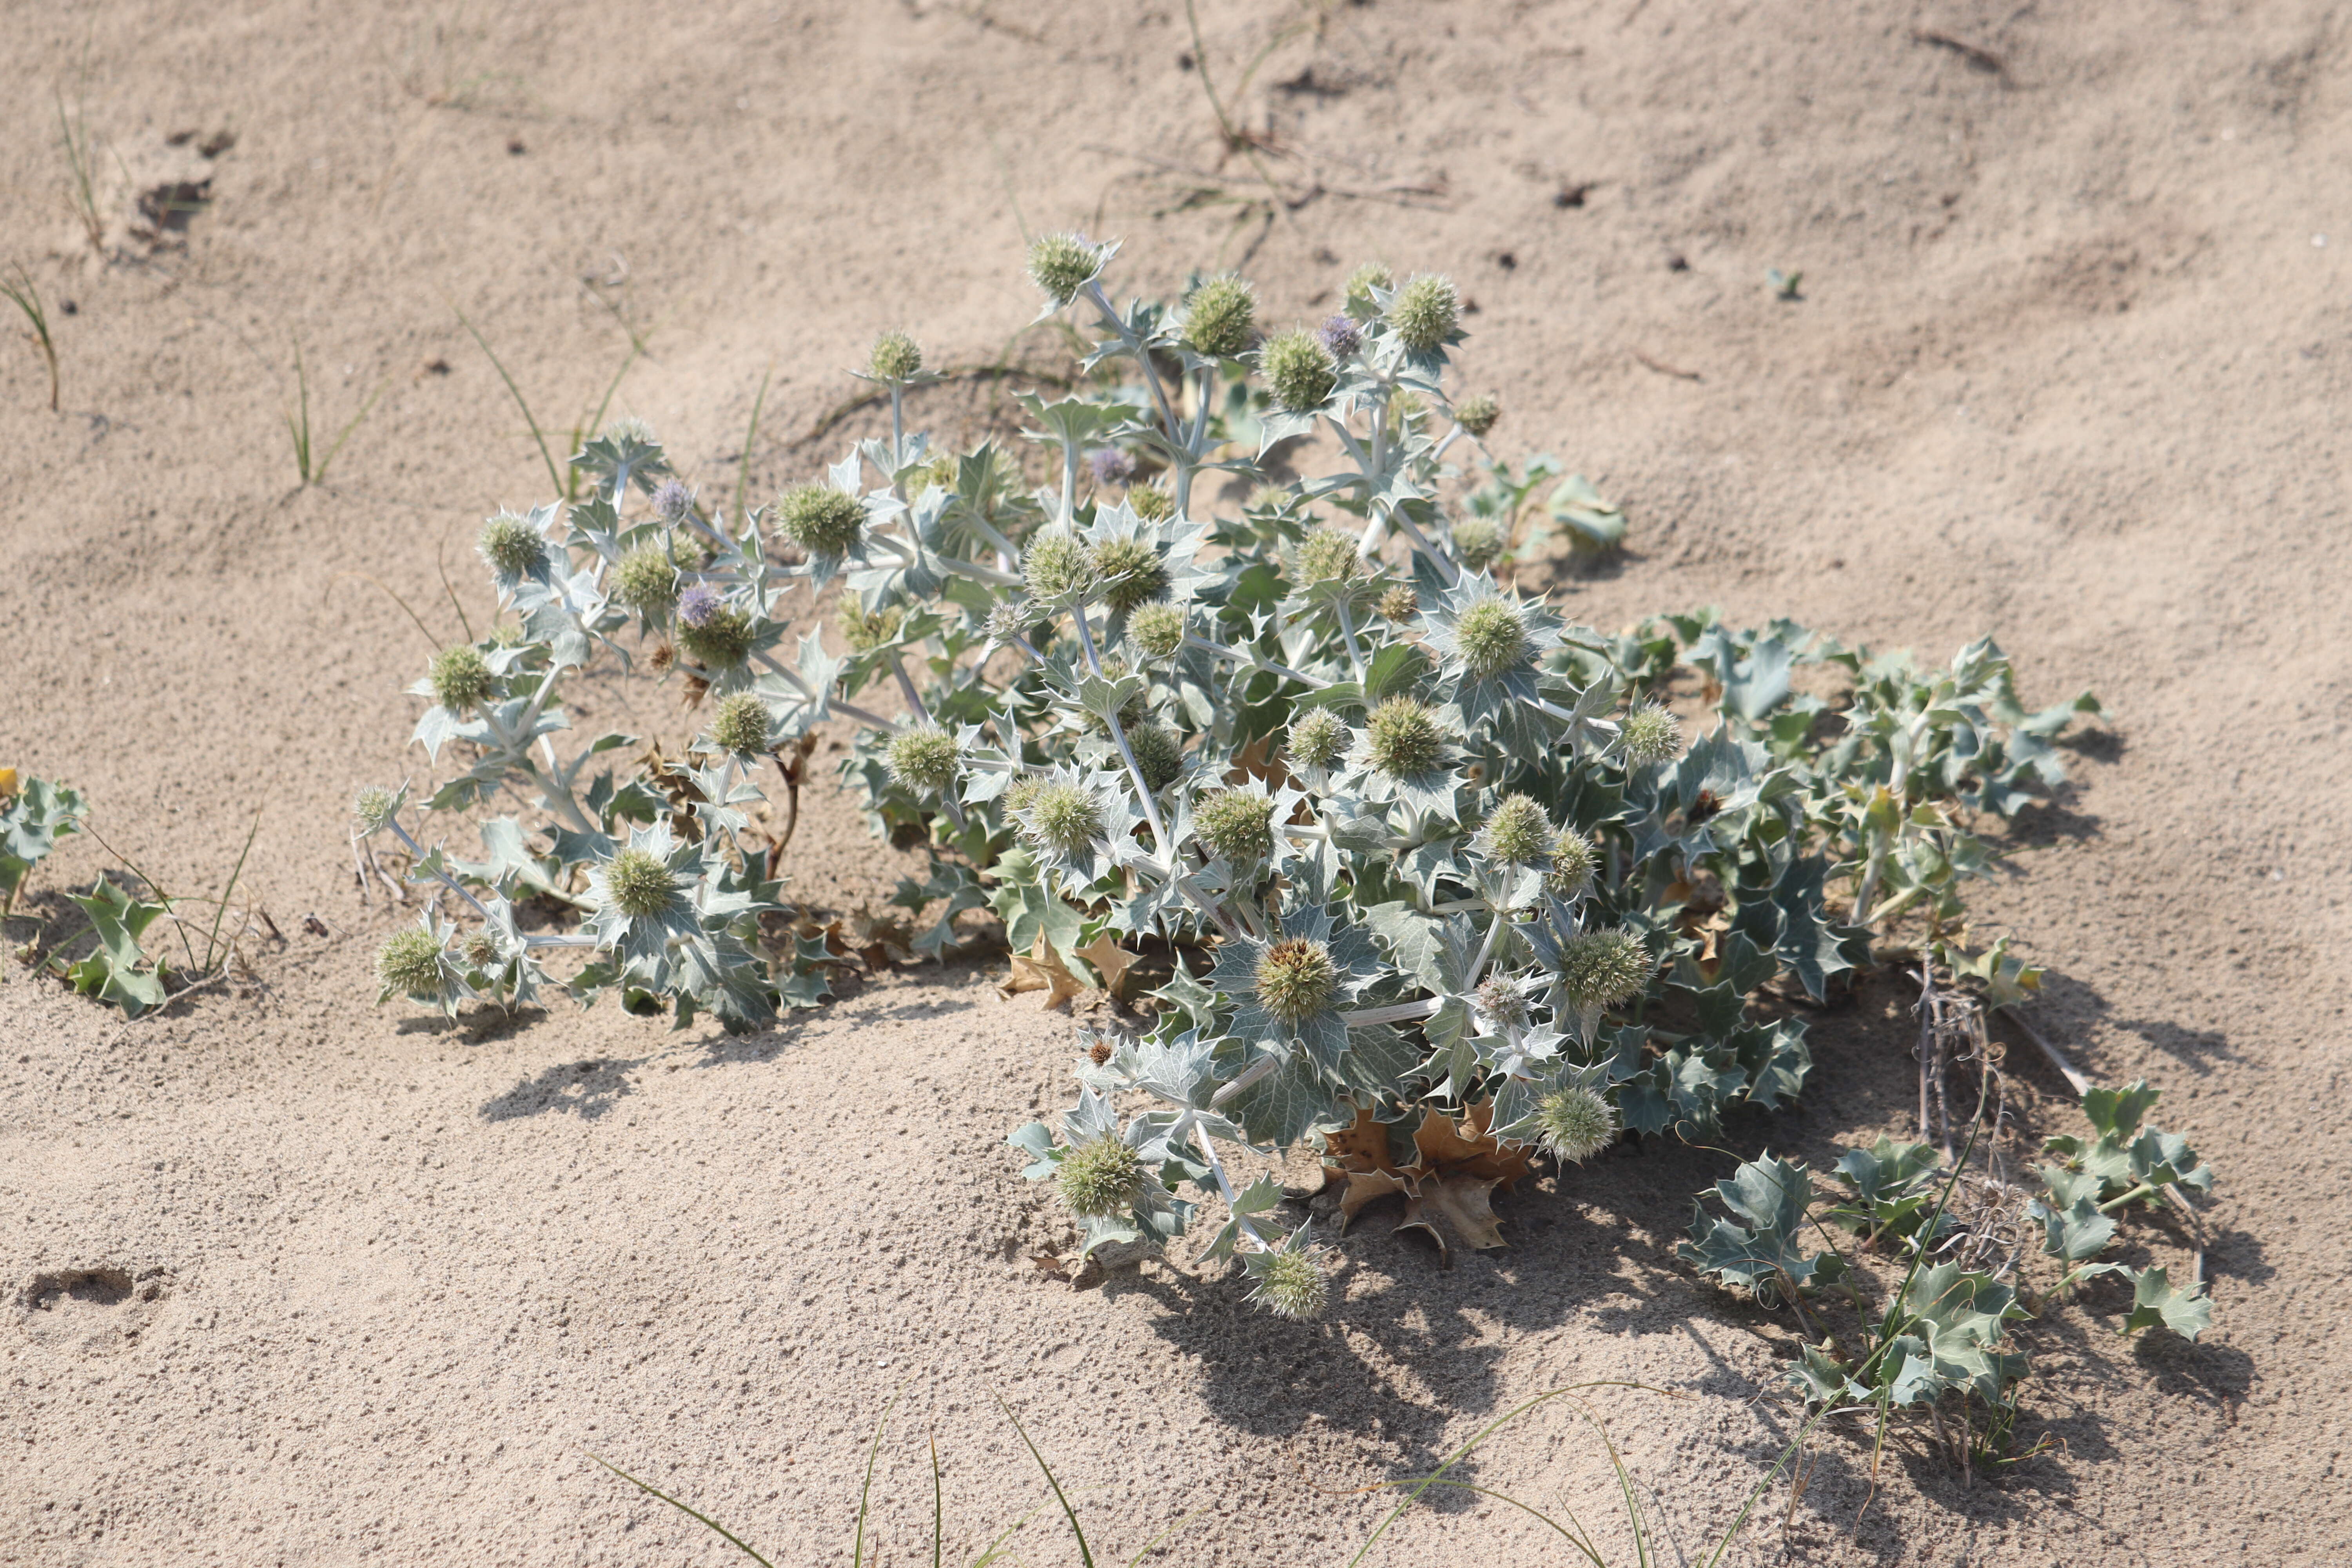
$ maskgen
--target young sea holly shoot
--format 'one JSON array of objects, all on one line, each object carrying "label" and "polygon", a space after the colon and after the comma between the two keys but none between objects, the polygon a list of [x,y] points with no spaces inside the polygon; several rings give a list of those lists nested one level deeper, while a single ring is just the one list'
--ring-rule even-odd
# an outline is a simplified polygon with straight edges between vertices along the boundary
[{"label": "young sea holly shoot", "polygon": [[[824,994],[817,952],[767,947],[758,921],[780,896],[746,814],[811,727],[838,718],[859,727],[843,770],[877,833],[929,846],[930,869],[899,901],[937,915],[914,945],[938,954],[968,909],[996,912],[1015,952],[1074,975],[1152,942],[1179,956],[1147,1036],[1092,1042],[1068,1116],[1013,1134],[1097,1246],[1174,1238],[1207,1203],[1223,1212],[1204,1255],[1244,1260],[1264,1304],[1293,1316],[1321,1310],[1326,1276],[1308,1236],[1276,1224],[1274,1184],[1233,1180],[1226,1152],[1321,1142],[1347,1214],[1382,1192],[1405,1193],[1438,1240],[1497,1246],[1486,1193],[1527,1174],[1535,1153],[1580,1161],[1628,1131],[1711,1134],[1726,1107],[1771,1107],[1800,1090],[1811,1066],[1800,1021],[1750,1016],[1748,997],[1780,976],[1815,996],[1867,954],[1869,931],[1906,912],[1950,931],[1990,852],[1966,824],[2007,814],[2063,774],[2053,739],[2089,700],[2029,713],[1999,647],[1978,641],[1940,671],[1847,647],[1788,622],[1740,632],[1701,612],[1602,636],[1503,581],[1530,485],[1481,455],[1497,405],[1449,386],[1463,307],[1445,277],[1361,268],[1328,320],[1272,328],[1243,279],[1197,277],[1176,302],[1114,301],[1104,279],[1118,247],[1055,234],[1029,252],[1043,320],[1073,311],[1094,335],[1078,391],[1023,398],[1036,471],[999,443],[948,454],[906,428],[907,395],[929,379],[918,344],[886,333],[865,373],[889,394],[890,428],[755,510],[705,507],[642,427],[614,427],[572,459],[596,481],[585,501],[491,519],[480,546],[509,616],[488,639],[444,651],[420,683],[419,743],[467,764],[425,804],[435,814],[519,793],[534,815],[485,823],[479,861],[426,847],[400,793],[362,796],[362,832],[394,836],[457,902],[394,939],[380,962],[384,988],[451,1011],[469,996],[511,1005],[553,989],[751,1029]],[[562,679],[599,659],[636,660],[688,679],[709,720],[687,761],[617,781],[624,736],[561,752]],[[536,893],[580,910],[576,931],[523,931],[514,901]],[[1664,704],[1677,667],[1705,682],[1696,722]],[[896,690],[895,716],[859,704],[868,686]],[[544,965],[567,947],[588,961],[561,980]],[[1581,485],[1552,514],[1607,507]],[[814,609],[837,584],[830,636]]]}]

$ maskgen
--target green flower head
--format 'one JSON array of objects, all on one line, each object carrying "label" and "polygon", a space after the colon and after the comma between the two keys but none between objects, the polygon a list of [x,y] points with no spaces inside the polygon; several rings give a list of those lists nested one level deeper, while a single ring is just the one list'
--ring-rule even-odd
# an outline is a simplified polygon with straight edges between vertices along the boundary
[{"label": "green flower head", "polygon": [[1192,810],[1194,829],[1214,857],[1238,866],[1256,863],[1271,856],[1274,847],[1272,826],[1274,801],[1261,788],[1241,787],[1216,790],[1202,797]]},{"label": "green flower head", "polygon": [[1447,742],[1433,709],[1411,696],[1400,695],[1386,699],[1368,713],[1363,752],[1371,768],[1392,778],[1415,777],[1433,770],[1442,761]]},{"label": "green flower head", "polygon": [[1206,358],[1234,359],[1249,347],[1255,323],[1255,298],[1248,283],[1229,274],[1207,278],[1186,299],[1181,338],[1186,346]]},{"label": "green flower head", "polygon": [[788,489],[777,499],[776,514],[779,530],[789,541],[814,557],[841,557],[856,551],[863,542],[866,520],[865,509],[857,499],[828,484],[810,483]]},{"label": "green flower head", "polygon": [[425,930],[412,927],[394,933],[379,950],[375,963],[383,995],[402,994],[420,999],[436,999],[444,983],[444,950],[442,942]]},{"label": "green flower head", "polygon": [[1497,597],[1483,599],[1465,608],[1454,626],[1454,644],[1462,665],[1474,679],[1486,680],[1528,664],[1532,649],[1528,626],[1517,604]]},{"label": "green flower head", "polygon": [[1384,589],[1377,605],[1378,613],[1384,618],[1393,623],[1406,623],[1415,618],[1420,611],[1418,595],[1408,584],[1396,583]]},{"label": "green flower head", "polygon": [[1344,531],[1326,527],[1318,527],[1308,531],[1291,552],[1290,564],[1294,575],[1304,584],[1352,580],[1363,572],[1358,540]]},{"label": "green flower head", "polygon": [[1140,482],[1129,486],[1124,499],[1129,508],[1139,518],[1147,521],[1162,521],[1174,515],[1174,499],[1165,488],[1156,482]]},{"label": "green flower head", "polygon": [[711,740],[719,750],[741,756],[755,755],[769,750],[772,718],[762,700],[749,692],[739,692],[723,699],[715,710],[710,728]]},{"label": "green flower head", "polygon": [[1181,775],[1185,763],[1181,738],[1165,724],[1148,720],[1125,729],[1127,739],[1147,786],[1156,794]]},{"label": "green flower head", "polygon": [[1127,613],[1165,595],[1170,585],[1170,572],[1157,549],[1145,539],[1115,536],[1088,545],[1084,555],[1085,571],[1091,581],[1091,594],[1116,613]]},{"label": "green flower head", "polygon": [[1335,1061],[1349,1047],[1348,1030],[1340,1010],[1380,973],[1380,961],[1369,933],[1356,925],[1338,925],[1328,910],[1313,905],[1286,913],[1267,941],[1238,936],[1221,944],[1208,983],[1234,1010],[1229,1032],[1245,1040],[1303,1040],[1318,1058]]},{"label": "green flower head", "polygon": [[460,644],[443,650],[432,661],[427,680],[436,701],[449,711],[461,714],[479,707],[496,692],[498,682],[482,653],[471,644]]},{"label": "green flower head", "polygon": [[369,836],[383,831],[393,820],[399,807],[399,797],[392,791],[377,787],[362,789],[353,801],[353,814],[362,836]]},{"label": "green flower head", "polygon": [[1427,354],[1442,347],[1454,331],[1461,306],[1454,282],[1440,274],[1420,274],[1408,280],[1391,299],[1386,316],[1398,339],[1415,353]]},{"label": "green flower head", "polygon": [[501,583],[509,584],[527,575],[544,573],[550,561],[545,536],[520,517],[503,511],[485,521],[478,538],[478,552]]},{"label": "green flower head", "polygon": [[886,753],[887,764],[893,777],[908,788],[931,794],[947,789],[955,780],[961,763],[960,749],[953,736],[936,724],[909,726],[899,731],[889,741]]},{"label": "green flower head", "polygon": [[1344,297],[1350,303],[1371,304],[1374,289],[1385,290],[1393,287],[1393,275],[1386,264],[1377,261],[1368,261],[1358,266],[1346,280],[1343,290]]},{"label": "green flower head", "polygon": [[1286,734],[1284,750],[1286,756],[1300,766],[1310,769],[1327,769],[1338,761],[1349,742],[1349,731],[1345,722],[1329,709],[1314,709],[1295,719]]},{"label": "green flower head", "polygon": [[1328,1309],[1330,1284],[1314,1248],[1287,1245],[1280,1248],[1250,1254],[1245,1258],[1245,1269],[1257,1283],[1249,1299],[1279,1318],[1294,1321],[1310,1321],[1320,1318]]},{"label": "green flower head", "polygon": [[1277,405],[1287,413],[1311,413],[1321,409],[1329,400],[1338,384],[1338,369],[1328,352],[1311,331],[1298,327],[1270,338],[1259,351],[1259,368],[1266,379]]},{"label": "green flower head", "polygon": [[1455,552],[1465,565],[1475,571],[1483,571],[1492,566],[1504,554],[1507,542],[1504,529],[1496,519],[1473,514],[1461,519],[1453,525],[1452,540]]},{"label": "green flower head", "polygon": [[1475,438],[1483,438],[1498,421],[1501,412],[1499,401],[1492,395],[1479,394],[1463,399],[1454,405],[1454,417],[1465,431]]},{"label": "green flower head", "polygon": [[1056,528],[1041,533],[1030,542],[1023,554],[1022,570],[1031,599],[1044,604],[1059,604],[1082,596],[1088,585],[1087,552],[1076,536]]},{"label": "green flower head", "polygon": [[1127,624],[1127,637],[1146,658],[1161,662],[1174,658],[1182,647],[1187,626],[1187,613],[1181,605],[1163,603],[1139,605],[1129,613]]},{"label": "green flower head", "polygon": [[1682,747],[1679,720],[1664,706],[1652,702],[1630,711],[1621,724],[1620,748],[1628,763],[1638,766],[1663,762],[1676,756]]},{"label": "green flower head", "polygon": [[1064,232],[1041,236],[1031,244],[1025,268],[1032,281],[1055,307],[1066,306],[1098,275],[1106,258],[1102,247],[1090,243],[1078,234]]},{"label": "green flower head", "polygon": [[1146,1172],[1137,1151],[1113,1133],[1102,1133],[1070,1149],[1060,1160],[1055,1177],[1057,1195],[1073,1215],[1088,1219],[1112,1217],[1131,1208],[1144,1194]]},{"label": "green flower head", "polygon": [[1511,795],[1500,800],[1474,839],[1474,847],[1483,858],[1495,863],[1517,866],[1537,864],[1547,858],[1554,837],[1552,824],[1538,803],[1523,795]]},{"label": "green flower head", "polygon": [[744,608],[715,599],[699,608],[698,618],[691,621],[683,616],[677,634],[678,645],[699,664],[711,668],[732,668],[743,664],[757,638],[753,619]]},{"label": "green flower head", "polygon": [[623,606],[642,614],[665,614],[676,605],[679,594],[678,573],[667,546],[657,542],[641,545],[625,554],[613,571],[614,596]]},{"label": "green flower head", "polygon": [[1549,864],[1546,877],[1546,889],[1552,897],[1564,900],[1573,900],[1590,889],[1599,865],[1599,851],[1591,838],[1571,827],[1563,829],[1556,836],[1549,849]]},{"label": "green flower head", "polygon": [[914,338],[905,331],[893,330],[883,333],[876,341],[869,354],[868,374],[877,381],[903,384],[911,381],[920,374],[923,364],[922,350]]},{"label": "green flower head", "polygon": [[604,867],[605,901],[633,918],[658,914],[669,904],[676,892],[676,884],[666,861],[645,848],[633,847],[619,850]]},{"label": "green flower head", "polygon": [[1652,958],[1636,934],[1621,927],[1581,931],[1570,939],[1561,948],[1558,969],[1559,984],[1564,994],[1578,1006],[1605,1008],[1622,1005],[1643,992],[1654,969]]},{"label": "green flower head", "polygon": [[1587,1088],[1572,1085],[1549,1092],[1538,1101],[1531,1118],[1539,1145],[1563,1162],[1579,1163],[1605,1149],[1618,1135],[1618,1121],[1613,1109],[1599,1094]]}]

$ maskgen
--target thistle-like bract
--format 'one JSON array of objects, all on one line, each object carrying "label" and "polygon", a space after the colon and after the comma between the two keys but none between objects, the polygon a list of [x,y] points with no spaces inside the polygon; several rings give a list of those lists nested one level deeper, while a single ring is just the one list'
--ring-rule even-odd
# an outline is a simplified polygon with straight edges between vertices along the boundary
[{"label": "thistle-like bract", "polygon": [[1311,1251],[1285,1249],[1261,1255],[1261,1266],[1256,1271],[1257,1284],[1250,1299],[1278,1317],[1295,1321],[1310,1321],[1321,1317],[1328,1306],[1329,1287],[1328,1278]]},{"label": "thistle-like bract", "polygon": [[666,612],[677,604],[678,595],[678,573],[667,547],[660,543],[646,543],[625,554],[613,571],[613,597],[625,607],[642,614]]},{"label": "thistle-like bract", "polygon": [[1434,767],[1444,753],[1445,738],[1430,706],[1411,696],[1388,698],[1369,712],[1366,728],[1366,756],[1376,770],[1395,778],[1414,777]]},{"label": "thistle-like bract", "polygon": [[1507,865],[1529,865],[1547,858],[1553,837],[1552,825],[1541,805],[1527,795],[1511,795],[1499,801],[1474,839],[1474,847],[1486,860]]},{"label": "thistle-like bract", "polygon": [[1042,235],[1032,243],[1027,258],[1027,272],[1032,281],[1056,306],[1066,306],[1096,277],[1102,265],[1101,250],[1076,234],[1065,232]]},{"label": "thistle-like bract", "polygon": [[813,555],[835,557],[849,553],[862,542],[867,516],[859,500],[830,485],[812,482],[787,489],[778,499],[775,508],[778,528],[787,539]]},{"label": "thistle-like bract", "polygon": [[1194,808],[1193,821],[1200,837],[1216,857],[1239,866],[1265,858],[1274,847],[1271,826],[1274,801],[1261,790],[1245,787],[1221,789],[1202,796]]},{"label": "thistle-like bract", "polygon": [[1076,537],[1066,531],[1056,531],[1043,533],[1032,541],[1023,554],[1022,570],[1031,598],[1045,604],[1058,604],[1083,595],[1088,586],[1087,551]]},{"label": "thistle-like bract", "polygon": [[1229,359],[1239,357],[1249,346],[1254,330],[1255,300],[1248,283],[1227,273],[1204,279],[1186,299],[1181,338],[1185,345],[1204,357]]},{"label": "thistle-like bract", "polygon": [[1507,546],[1507,540],[1502,524],[1491,518],[1475,515],[1460,519],[1452,529],[1452,541],[1464,564],[1475,571],[1488,568],[1500,559]]},{"label": "thistle-like bract", "polygon": [[460,644],[443,650],[433,659],[428,678],[434,698],[440,706],[455,713],[463,713],[477,708],[496,691],[496,679],[480,650],[469,644]]},{"label": "thistle-like bract", "polygon": [[1302,766],[1318,769],[1331,766],[1345,750],[1350,735],[1345,721],[1328,709],[1313,709],[1299,716],[1288,728],[1283,750],[1289,758]]},{"label": "thistle-like bract", "polygon": [[1256,963],[1255,976],[1260,1005],[1282,1025],[1293,1028],[1323,1011],[1333,1000],[1340,979],[1328,943],[1308,938],[1287,938],[1268,946]]},{"label": "thistle-like bract", "polygon": [[1147,658],[1161,661],[1172,658],[1183,645],[1188,615],[1181,605],[1163,603],[1140,605],[1130,612],[1127,625],[1128,637]]},{"label": "thistle-like bract", "polygon": [[1400,341],[1416,353],[1429,353],[1443,346],[1456,326],[1460,308],[1457,291],[1451,279],[1437,274],[1420,274],[1408,280],[1391,300],[1386,317]]},{"label": "thistle-like bract", "polygon": [[904,384],[915,379],[924,367],[922,351],[915,339],[904,331],[884,331],[875,342],[869,354],[867,372],[875,379],[885,382]]},{"label": "thistle-like bract", "polygon": [[1166,594],[1170,580],[1166,565],[1157,550],[1144,540],[1115,537],[1088,545],[1086,553],[1086,569],[1092,581],[1092,595],[1116,613],[1126,613]]},{"label": "thistle-like bract", "polygon": [[1634,932],[1620,928],[1580,931],[1564,945],[1559,968],[1559,985],[1566,995],[1580,1007],[1608,1007],[1619,1005],[1640,994],[1647,984],[1654,966],[1646,949]]},{"label": "thistle-like bract", "polygon": [[1329,353],[1313,332],[1302,328],[1285,331],[1268,340],[1259,350],[1259,364],[1276,405],[1286,413],[1309,413],[1318,410],[1330,399],[1338,382],[1337,367]]},{"label": "thistle-like bract", "polygon": [[377,973],[383,994],[428,996],[438,992],[442,984],[443,946],[430,932],[413,927],[397,931],[380,947],[376,960]]},{"label": "thistle-like bract", "polygon": [[1109,1217],[1131,1206],[1143,1193],[1145,1173],[1141,1158],[1132,1147],[1113,1135],[1102,1134],[1072,1148],[1060,1159],[1055,1174],[1056,1193],[1071,1213],[1084,1219]]},{"label": "thistle-like bract", "polygon": [[1540,1146],[1564,1162],[1581,1162],[1602,1150],[1616,1139],[1619,1130],[1615,1111],[1601,1095],[1580,1086],[1571,1085],[1552,1091],[1537,1102],[1533,1118]]},{"label": "thistle-like bract", "polygon": [[1454,406],[1454,418],[1468,434],[1475,437],[1483,438],[1498,421],[1501,412],[1499,401],[1493,395],[1480,394],[1461,399]]},{"label": "thistle-like bract", "polygon": [[1680,722],[1670,710],[1658,703],[1647,703],[1629,712],[1622,723],[1619,745],[1627,761],[1634,765],[1645,765],[1667,760],[1679,753],[1681,743]]},{"label": "thistle-like bract", "polygon": [[478,552],[493,572],[503,578],[519,578],[545,566],[548,558],[546,539],[540,531],[517,515],[502,511],[485,521],[478,539]]},{"label": "thistle-like bract", "polygon": [[711,741],[721,750],[740,755],[752,755],[768,750],[772,719],[761,700],[750,692],[738,692],[724,699],[714,712],[710,727]]},{"label": "thistle-like bract", "polygon": [[956,778],[960,763],[960,749],[953,736],[936,724],[907,726],[891,737],[886,752],[887,763],[893,777],[911,788],[927,792],[945,790]]}]

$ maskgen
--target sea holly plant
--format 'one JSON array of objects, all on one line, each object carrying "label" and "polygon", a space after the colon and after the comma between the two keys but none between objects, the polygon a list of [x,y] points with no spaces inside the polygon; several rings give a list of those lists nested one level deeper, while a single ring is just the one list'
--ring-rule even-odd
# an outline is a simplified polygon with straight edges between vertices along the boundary
[{"label": "sea holly plant", "polygon": [[[2030,1359],[2011,1327],[2068,1300],[2089,1280],[2115,1275],[2132,1289],[2118,1331],[2127,1335],[2158,1326],[2193,1341],[2210,1326],[2211,1305],[2200,1283],[2180,1290],[2160,1265],[2138,1269],[2098,1258],[2119,1239],[2116,1215],[2150,1203],[2167,1187],[2210,1191],[2213,1175],[2180,1138],[2142,1125],[2158,1094],[2141,1081],[2120,1090],[2091,1089],[2082,1108],[2096,1136],[2059,1135],[2044,1145],[2063,1163],[2041,1168],[2039,1195],[2031,1200],[1990,1173],[1978,1180],[1965,1215],[1954,1205],[1968,1156],[1951,1164],[1931,1146],[1880,1137],[1870,1149],[1848,1149],[1835,1167],[1842,1192],[1818,1189],[1806,1167],[1768,1155],[1743,1163],[1710,1193],[1733,1217],[1711,1215],[1702,1201],[1680,1255],[1686,1263],[1768,1309],[1789,1307],[1809,1337],[1785,1379],[1811,1407],[1876,1412],[1882,1423],[1895,1411],[1925,1407],[1948,1440],[1947,1415],[1964,1435],[1955,1458],[2005,1461]],[[2036,1228],[2056,1279],[2031,1290],[2021,1277],[2029,1258],[2021,1239]],[[1830,1314],[1850,1305],[1850,1328],[1842,1339]],[[1868,1308],[1857,1282],[1880,1288],[1883,1305]]]},{"label": "sea holly plant", "polygon": [[80,794],[72,787],[29,776],[20,779],[16,768],[0,768],[0,919],[11,912],[35,868],[54,848],[58,839],[79,830],[87,811]]},{"label": "sea holly plant", "polygon": [[[904,333],[885,334],[862,374],[890,391],[888,426],[748,510],[704,501],[646,429],[616,426],[572,458],[584,498],[489,520],[479,546],[502,610],[488,637],[439,652],[416,687],[419,746],[456,772],[412,806],[396,792],[362,796],[359,826],[441,892],[380,963],[385,990],[440,1009],[619,990],[627,1006],[751,1029],[825,994],[824,947],[779,936],[782,888],[758,807],[822,723],[855,730],[840,770],[874,830],[930,860],[898,889],[922,955],[944,952],[967,911],[994,912],[1027,975],[1058,1001],[1096,976],[1115,984],[1148,950],[1167,968],[1139,1037],[1090,1042],[1078,1110],[1013,1139],[1086,1229],[1087,1244],[1166,1245],[1204,1224],[1209,1258],[1244,1261],[1270,1308],[1314,1309],[1321,1252],[1227,1164],[1234,1153],[1317,1147],[1348,1215],[1390,1193],[1443,1245],[1500,1246],[1490,1199],[1549,1160],[1587,1160],[1625,1133],[1702,1138],[1801,1093],[1812,1066],[1804,1028],[1777,1000],[1827,997],[1898,917],[1956,942],[1965,885],[1993,863],[1982,830],[2063,779],[2056,735],[2090,700],[2025,710],[2008,658],[1988,638],[1938,669],[1849,647],[1787,621],[1742,630],[1703,610],[1609,633],[1572,624],[1546,595],[1496,578],[1479,528],[1528,501],[1530,479],[1481,456],[1497,405],[1454,392],[1464,307],[1447,278],[1360,268],[1324,321],[1269,321],[1245,279],[1197,277],[1171,301],[1113,296],[1117,246],[1059,233],[1029,250],[1041,321],[1074,321],[1087,347],[1068,393],[1024,396],[1020,438],[946,451],[907,426],[925,361]],[[643,668],[680,681],[708,726],[683,756],[644,759],[629,736],[572,741],[562,689],[591,667]],[[1580,528],[1614,514],[1589,488],[1563,482],[1541,503]],[[442,822],[512,798],[523,810],[479,822],[480,858],[452,849]]]}]

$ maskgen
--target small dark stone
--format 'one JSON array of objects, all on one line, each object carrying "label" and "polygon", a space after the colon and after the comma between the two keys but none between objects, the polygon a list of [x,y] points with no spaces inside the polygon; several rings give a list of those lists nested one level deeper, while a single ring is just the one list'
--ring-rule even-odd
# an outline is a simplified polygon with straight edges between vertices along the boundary
[{"label": "small dark stone", "polygon": [[506,150],[509,155],[522,155],[528,151],[525,143],[520,138],[510,138],[506,144]]},{"label": "small dark stone", "polygon": [[1685,257],[1680,252],[1672,252],[1667,255],[1665,264],[1668,270],[1676,272],[1688,271],[1689,264]]}]

